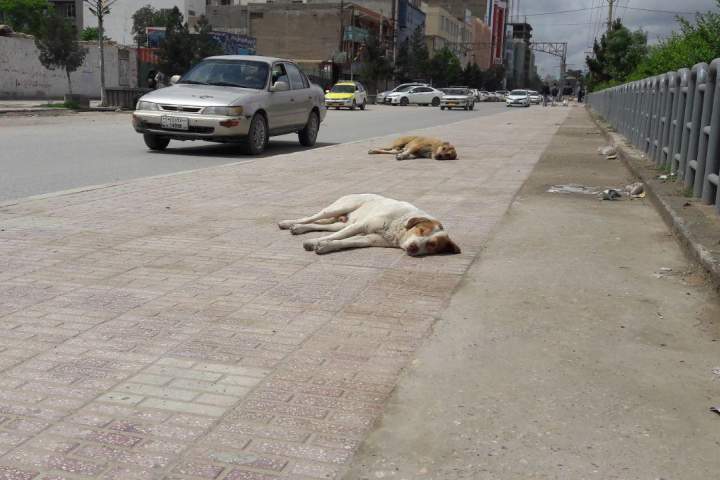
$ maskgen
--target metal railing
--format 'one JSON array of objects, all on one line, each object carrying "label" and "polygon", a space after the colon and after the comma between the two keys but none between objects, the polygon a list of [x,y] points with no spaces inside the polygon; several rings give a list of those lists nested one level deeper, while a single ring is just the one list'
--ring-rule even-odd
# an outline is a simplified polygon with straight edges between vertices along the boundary
[{"label": "metal railing", "polygon": [[587,102],[591,108],[603,117],[660,168],[669,168],[695,197],[715,207],[720,214],[720,118],[720,59],[716,59],[710,64],[700,63],[691,68],[667,73],[596,92],[588,95]]}]

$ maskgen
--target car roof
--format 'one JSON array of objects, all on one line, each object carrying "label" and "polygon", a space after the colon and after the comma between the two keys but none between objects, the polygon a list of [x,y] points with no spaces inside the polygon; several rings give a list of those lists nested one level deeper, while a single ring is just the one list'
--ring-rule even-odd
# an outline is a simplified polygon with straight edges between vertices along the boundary
[{"label": "car roof", "polygon": [[274,57],[261,56],[253,55],[222,55],[218,56],[214,56],[205,58],[204,60],[232,60],[237,61],[241,60],[254,61],[266,63],[271,64],[280,61],[285,62],[296,63],[292,61],[292,60]]}]

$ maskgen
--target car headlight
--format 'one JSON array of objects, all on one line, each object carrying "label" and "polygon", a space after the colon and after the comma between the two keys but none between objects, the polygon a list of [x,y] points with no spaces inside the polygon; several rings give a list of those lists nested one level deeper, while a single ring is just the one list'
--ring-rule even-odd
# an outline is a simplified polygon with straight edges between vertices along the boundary
[{"label": "car headlight", "polygon": [[234,106],[232,107],[206,107],[203,112],[204,114],[208,115],[231,116],[239,116],[243,114],[243,106]]},{"label": "car headlight", "polygon": [[159,110],[159,108],[158,104],[152,102],[144,101],[138,101],[136,106],[136,110],[146,110],[155,111]]}]

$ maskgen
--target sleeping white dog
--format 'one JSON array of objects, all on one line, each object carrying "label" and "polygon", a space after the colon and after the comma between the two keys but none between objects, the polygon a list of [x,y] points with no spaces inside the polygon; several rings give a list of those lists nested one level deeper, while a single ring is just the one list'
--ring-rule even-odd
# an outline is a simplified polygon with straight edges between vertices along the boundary
[{"label": "sleeping white dog", "polygon": [[440,222],[410,203],[399,201],[373,194],[355,194],[342,197],[315,215],[298,219],[281,221],[278,225],[282,229],[289,229],[295,235],[316,231],[335,232],[327,236],[304,241],[303,245],[306,250],[323,254],[350,248],[379,247],[402,248],[409,256],[418,256],[448,253],[461,253],[460,249],[450,238]]}]

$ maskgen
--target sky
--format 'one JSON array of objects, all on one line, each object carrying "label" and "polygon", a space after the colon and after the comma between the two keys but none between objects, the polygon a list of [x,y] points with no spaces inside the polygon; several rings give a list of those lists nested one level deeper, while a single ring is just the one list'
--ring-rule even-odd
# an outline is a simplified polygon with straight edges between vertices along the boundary
[{"label": "sky", "polygon": [[[591,50],[595,35],[599,39],[606,28],[608,9],[607,0],[520,0],[521,21],[525,20],[533,26],[533,41],[568,42],[568,69],[584,69],[586,52]],[[632,30],[640,28],[648,33],[648,43],[654,43],[679,28],[674,14],[670,13],[641,11],[636,9],[664,10],[674,12],[714,11],[720,13],[720,8],[715,0],[615,0],[614,17],[620,17],[625,25]],[[537,53],[537,62],[541,78],[547,74],[559,76],[559,59],[545,54]],[[592,7],[602,7],[589,10],[562,14],[538,15],[532,14],[571,10],[586,9]],[[692,19],[695,13],[684,13],[680,16]]]}]

